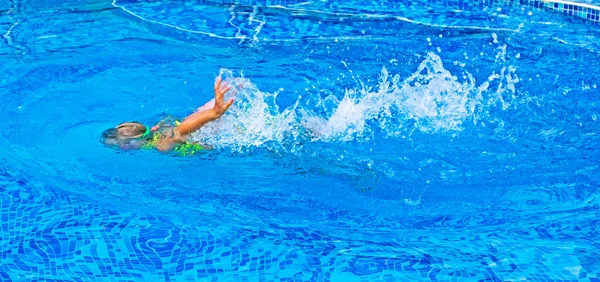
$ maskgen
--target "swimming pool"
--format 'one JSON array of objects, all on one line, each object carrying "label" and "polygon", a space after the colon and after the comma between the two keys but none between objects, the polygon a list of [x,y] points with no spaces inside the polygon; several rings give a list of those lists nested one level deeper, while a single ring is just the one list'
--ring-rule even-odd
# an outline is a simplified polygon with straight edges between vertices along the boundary
[{"label": "swimming pool", "polygon": [[[600,46],[598,23],[587,14],[576,17],[566,5],[563,10],[540,8],[541,3],[484,1],[179,1],[101,0],[35,1],[0,0],[0,117],[0,281],[253,281],[566,280],[598,281],[600,276],[599,121]],[[151,123],[166,115],[184,116],[210,98],[212,81],[219,73],[238,88],[235,106],[220,121],[195,133],[193,138],[216,148],[194,157],[179,157],[150,152],[118,152],[102,146],[98,137],[103,130],[127,119]]]}]

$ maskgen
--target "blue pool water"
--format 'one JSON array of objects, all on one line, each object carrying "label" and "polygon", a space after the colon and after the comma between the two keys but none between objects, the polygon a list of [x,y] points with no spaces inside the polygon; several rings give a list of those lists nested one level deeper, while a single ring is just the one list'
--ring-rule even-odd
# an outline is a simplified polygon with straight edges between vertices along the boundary
[{"label": "blue pool water", "polygon": [[[0,226],[0,281],[406,281],[441,280],[490,281],[600,281],[600,134],[600,30],[595,22],[517,3],[460,1],[458,9],[445,1],[198,1],[86,0],[48,1],[0,0]],[[237,88],[236,103],[225,117],[195,133],[192,138],[216,148],[194,157],[181,157],[149,152],[117,152],[99,143],[100,132],[122,121],[137,120],[151,125],[165,115],[184,116],[212,97],[212,82],[218,73]]]}]

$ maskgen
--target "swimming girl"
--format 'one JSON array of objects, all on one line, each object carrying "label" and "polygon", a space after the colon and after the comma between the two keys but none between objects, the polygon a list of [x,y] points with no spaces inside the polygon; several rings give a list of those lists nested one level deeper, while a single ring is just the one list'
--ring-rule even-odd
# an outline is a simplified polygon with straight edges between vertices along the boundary
[{"label": "swimming girl", "polygon": [[230,90],[229,86],[222,82],[220,75],[214,83],[214,100],[210,101],[185,118],[181,123],[171,118],[166,118],[151,128],[144,125],[138,122],[124,122],[113,128],[105,130],[102,135],[102,142],[107,145],[118,147],[125,150],[142,149],[156,149],[164,152],[173,150],[183,154],[191,154],[205,149],[201,144],[188,142],[188,136],[192,133],[208,123],[217,119],[223,115],[229,108],[233,104],[234,100],[224,101],[225,94]]}]

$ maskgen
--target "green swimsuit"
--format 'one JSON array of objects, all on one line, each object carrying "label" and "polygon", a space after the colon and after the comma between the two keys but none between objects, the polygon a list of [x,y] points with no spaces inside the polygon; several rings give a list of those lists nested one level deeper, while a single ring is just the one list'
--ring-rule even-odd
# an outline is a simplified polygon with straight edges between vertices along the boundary
[{"label": "green swimsuit", "polygon": [[[173,149],[173,151],[182,156],[188,156],[193,155],[202,151],[206,150],[202,145],[196,142],[187,142],[180,144],[176,145]],[[157,132],[153,134],[152,139],[139,148],[144,150],[155,149],[157,144],[160,139],[163,134],[164,134],[164,130],[160,130],[163,132]],[[174,121],[175,126],[179,125],[179,121]],[[173,127],[169,127],[170,129],[175,128]]]}]

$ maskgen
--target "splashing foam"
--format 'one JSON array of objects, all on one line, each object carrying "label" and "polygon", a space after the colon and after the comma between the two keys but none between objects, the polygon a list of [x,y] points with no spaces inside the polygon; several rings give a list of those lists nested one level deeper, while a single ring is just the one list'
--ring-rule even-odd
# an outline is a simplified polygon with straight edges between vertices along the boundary
[{"label": "splashing foam", "polygon": [[[261,91],[247,79],[242,76],[236,78],[230,70],[222,70],[221,74],[227,83],[233,86],[237,101],[227,114],[219,120],[204,127],[193,135],[193,139],[216,148],[230,148],[234,150],[242,150],[255,147],[265,147],[270,148],[291,146],[317,141],[328,142],[357,141],[361,142],[371,140],[376,132],[380,132],[389,137],[407,136],[416,131],[428,133],[448,132],[454,134],[461,131],[468,120],[476,124],[486,115],[490,107],[500,106],[505,111],[515,96],[515,85],[519,80],[515,73],[515,67],[503,67],[499,73],[494,73],[478,87],[473,76],[465,71],[462,82],[443,67],[442,60],[436,54],[430,53],[411,76],[402,81],[399,75],[390,75],[386,68],[382,69],[376,90],[364,86],[360,89],[347,89],[341,98],[332,95],[319,101],[314,109],[299,108],[299,100],[292,106],[281,110],[275,103],[278,93],[266,93]],[[500,48],[500,57],[496,60],[504,60],[505,49]],[[325,112],[326,116],[319,115],[318,112]]]},{"label": "splashing foam", "polygon": [[[267,143],[273,142],[279,144],[288,137],[293,137],[295,129],[299,129],[298,117],[296,113],[297,102],[294,106],[281,111],[275,102],[279,92],[273,93],[266,93],[261,91],[247,79],[240,77],[234,77],[231,71],[223,69],[220,74],[226,83],[232,87],[229,95],[235,95],[236,102],[223,117],[203,127],[193,135],[193,139],[216,148],[230,147],[235,148],[260,147]],[[228,99],[233,97],[225,97]]]}]

